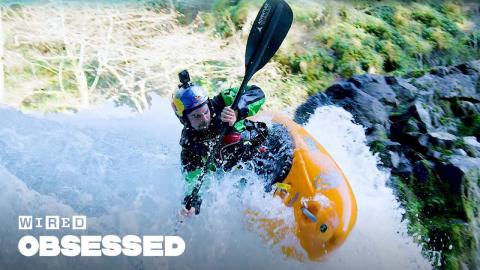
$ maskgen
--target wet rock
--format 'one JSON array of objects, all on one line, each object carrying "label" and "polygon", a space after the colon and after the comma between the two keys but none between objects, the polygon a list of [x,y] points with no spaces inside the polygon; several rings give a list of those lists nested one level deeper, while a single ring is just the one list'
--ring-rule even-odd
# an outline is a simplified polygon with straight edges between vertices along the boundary
[{"label": "wet rock", "polygon": [[456,155],[450,157],[449,162],[445,164],[439,164],[437,167],[437,171],[440,178],[448,183],[451,191],[458,195],[461,195],[463,181],[469,181],[475,183],[478,185],[478,181],[480,181],[480,158],[474,158]]},{"label": "wet rock", "polygon": [[463,173],[458,167],[452,164],[439,164],[436,166],[436,170],[440,178],[449,185],[450,193],[451,191],[453,195],[457,196],[461,196],[461,188]]},{"label": "wet rock", "polygon": [[468,63],[469,68],[473,69],[477,74],[480,73],[480,60],[475,60],[477,61],[472,61]]},{"label": "wet rock", "polygon": [[428,75],[424,76],[415,80],[415,85],[418,88],[422,88],[425,92],[424,94],[428,93],[427,97],[431,97],[430,92],[427,90],[432,90],[438,98],[447,99],[457,98],[470,99],[480,101],[480,97],[476,91],[476,86],[479,75],[471,76],[460,73],[456,73],[443,77]]},{"label": "wet rock", "polygon": [[461,156],[468,156],[466,152],[464,151],[466,150],[460,149],[453,149],[453,154]]},{"label": "wet rock", "polygon": [[472,136],[465,136],[467,137],[463,137],[463,140],[465,144],[476,148],[480,150],[480,142],[477,141],[476,137]]},{"label": "wet rock", "polygon": [[427,152],[427,156],[431,159],[437,161],[439,161],[444,160],[442,159],[443,155],[442,153],[434,150],[430,150]]},{"label": "wet rock", "polygon": [[391,167],[396,168],[398,168],[400,163],[400,157],[398,153],[396,152],[388,151],[388,152],[390,159],[389,158],[391,166]]},{"label": "wet rock", "polygon": [[480,144],[474,136],[467,136],[462,138],[464,143],[463,147],[466,152],[469,156],[479,158],[480,156]]},{"label": "wet rock", "polygon": [[440,77],[444,77],[448,75],[450,72],[449,68],[445,67],[435,67],[437,68],[433,68],[430,72],[430,74],[436,75]]},{"label": "wet rock", "polygon": [[[420,100],[428,104],[433,104],[434,102],[435,92],[435,88],[436,86],[432,84],[434,83],[424,82],[420,82],[418,81],[419,79],[414,79],[409,82],[419,90],[415,93],[417,101],[418,100]],[[423,78],[419,78],[422,79],[425,77],[421,77]],[[431,77],[433,76],[428,75]]]},{"label": "wet rock", "polygon": [[361,88],[364,92],[371,96],[372,96],[385,105],[397,105],[398,101],[395,93],[382,76],[369,74],[362,75],[356,76],[347,81],[354,83],[357,88]]},{"label": "wet rock", "polygon": [[458,123],[460,122],[455,119],[452,110],[450,102],[442,100],[439,100],[436,105],[432,105],[429,110],[432,121],[433,128],[437,129],[441,129],[447,132],[453,133],[457,133],[458,129]]},{"label": "wet rock", "polygon": [[447,132],[439,131],[430,131],[432,132],[428,132],[428,134],[433,145],[434,144],[443,147],[447,148],[451,148],[456,140],[458,139],[458,137],[454,135]]},{"label": "wet rock", "polygon": [[404,158],[400,158],[400,161],[397,167],[393,170],[395,174],[399,175],[401,177],[405,178],[409,178],[412,173],[413,169],[413,168],[410,161],[408,159]]},{"label": "wet rock", "polygon": [[366,130],[367,139],[367,143],[369,143],[373,141],[381,141],[387,143],[388,139],[389,131],[383,126],[379,124],[376,124],[370,128]]},{"label": "wet rock", "polygon": [[357,88],[362,88],[368,84],[371,83],[385,83],[385,79],[383,76],[374,74],[364,74],[360,75],[356,75],[346,81],[353,83]]},{"label": "wet rock", "polygon": [[[392,179],[400,179],[403,183],[402,187],[413,194],[421,202],[418,211],[424,215],[419,222],[428,230],[427,234],[437,234],[459,247],[468,247],[464,254],[477,254],[480,247],[480,160],[480,61],[475,61],[451,67],[437,67],[428,72],[415,72],[403,78],[368,74],[358,76],[336,83],[326,90],[324,94],[320,94],[306,102],[309,106],[325,103],[321,100],[326,99],[352,113],[356,122],[364,126],[366,130],[367,141],[372,151],[379,154],[383,166],[391,168]],[[463,224],[466,234],[457,229],[432,227],[431,220],[445,220],[443,224],[457,220]],[[460,260],[470,267],[472,256],[466,255]],[[302,106],[297,111],[296,120],[300,112],[313,113],[315,109],[305,110]],[[472,230],[476,235],[476,246],[470,244]],[[409,210],[408,199],[400,198]],[[452,251],[438,247],[445,254]],[[429,247],[434,244],[428,242]]]},{"label": "wet rock", "polygon": [[340,101],[347,98],[352,99],[360,90],[353,84],[349,82],[343,81],[330,86],[326,91],[325,91],[327,95],[328,96],[333,99]]},{"label": "wet rock", "polygon": [[454,67],[463,74],[468,75],[474,75],[478,73],[479,71],[476,66],[472,63],[463,63],[456,66]]},{"label": "wet rock", "polygon": [[452,104],[453,109],[452,107],[453,112],[456,117],[468,117],[474,115],[479,114],[480,112],[477,106],[473,103],[468,101],[460,100],[455,100]]},{"label": "wet rock", "polygon": [[433,166],[429,161],[425,160],[421,160],[416,162],[415,163],[412,170],[413,175],[419,183],[424,184],[426,184],[431,178],[431,172],[433,168]]},{"label": "wet rock", "polygon": [[330,98],[332,102],[350,112],[354,117],[357,122],[367,128],[371,128],[376,124],[383,125],[386,129],[390,128],[388,113],[385,107],[375,98],[359,89],[351,82],[341,82],[333,85],[326,90],[326,95]]},{"label": "wet rock", "polygon": [[408,80],[402,78],[390,77],[386,77],[386,83],[390,85],[400,103],[409,102],[411,102],[415,97],[416,92],[418,92],[418,89],[414,86],[408,82]]},{"label": "wet rock", "polygon": [[297,108],[295,113],[294,120],[296,122],[300,124],[304,124],[307,123],[310,118],[314,113],[317,108],[321,106],[332,105],[334,104],[331,102],[329,97],[324,93],[317,93],[317,94],[310,96],[307,100],[307,101]]},{"label": "wet rock", "polygon": [[410,117],[404,125],[403,132],[406,133],[420,133],[420,129],[418,121],[414,118],[412,117],[411,119]]},{"label": "wet rock", "polygon": [[[392,173],[399,176],[403,178],[409,178],[411,175],[413,171],[413,167],[411,162],[402,151],[396,151],[388,150],[389,154],[387,157],[390,159],[387,159],[387,163],[391,163],[392,165],[391,170],[392,168]],[[389,148],[388,146],[387,149]]]},{"label": "wet rock", "polygon": [[420,145],[426,149],[429,149],[430,145],[429,143],[430,141],[428,135],[422,134],[418,137],[418,141],[419,145]]},{"label": "wet rock", "polygon": [[420,121],[420,127],[422,131],[426,131],[432,129],[432,122],[429,111],[428,110],[428,106],[424,103],[420,101],[416,101],[410,109],[410,113]]}]

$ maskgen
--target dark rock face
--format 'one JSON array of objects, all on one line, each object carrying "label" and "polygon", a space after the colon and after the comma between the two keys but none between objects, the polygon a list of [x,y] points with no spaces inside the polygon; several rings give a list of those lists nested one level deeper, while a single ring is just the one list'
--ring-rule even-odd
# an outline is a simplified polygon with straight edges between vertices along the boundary
[{"label": "dark rock face", "polygon": [[[350,111],[357,121],[368,129],[372,129],[375,124],[379,124],[389,129],[390,124],[388,118],[388,109],[375,97],[359,89],[356,85],[363,86],[359,83],[356,84],[351,82],[340,82],[332,86],[325,91],[326,94],[334,104],[341,106]],[[375,82],[371,83],[370,82],[365,84],[365,86],[370,85],[370,90],[375,88],[371,84],[380,84]],[[383,99],[383,95],[380,94],[381,88],[380,91],[371,91]],[[369,75],[362,75],[365,77]]]},{"label": "dark rock face", "polygon": [[[391,169],[393,186],[401,194],[410,193],[412,198],[398,197],[407,210],[410,221],[428,229],[428,238],[433,236],[442,238],[425,243],[428,250],[441,250],[445,267],[479,269],[480,263],[480,162],[480,60],[451,67],[439,67],[418,78],[384,76],[369,74],[361,75],[336,83],[324,91],[309,98],[296,112],[295,120],[302,124],[308,122],[310,116],[318,106],[331,105],[341,106],[352,114],[356,122],[366,128],[367,141],[373,152],[378,152],[384,166]],[[416,204],[415,210],[410,210],[409,204]],[[446,245],[442,243],[451,243],[453,249]],[[439,220],[444,224],[437,224]]]},{"label": "dark rock face", "polygon": [[308,122],[310,116],[314,113],[316,108],[322,106],[329,105],[333,105],[333,103],[329,100],[328,96],[323,93],[319,93],[315,95],[308,98],[308,100],[297,108],[294,120],[298,123],[304,124],[304,123]]}]

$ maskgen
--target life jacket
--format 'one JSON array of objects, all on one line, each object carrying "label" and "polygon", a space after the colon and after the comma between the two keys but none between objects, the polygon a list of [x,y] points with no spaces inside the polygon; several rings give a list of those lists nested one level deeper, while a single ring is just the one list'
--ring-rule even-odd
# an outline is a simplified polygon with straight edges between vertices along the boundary
[{"label": "life jacket", "polygon": [[[254,122],[245,118],[244,122],[245,128],[241,133],[231,128],[224,137],[220,148],[215,159],[216,164],[221,166],[227,170],[229,169],[239,162],[251,159],[254,154],[259,151],[258,149],[265,140],[268,133],[268,129],[265,123],[259,122]],[[183,148],[206,158],[213,149],[213,145],[216,141],[220,132],[221,128],[214,123],[207,132],[199,132],[192,130],[184,130],[180,143]]]},{"label": "life jacket", "polygon": [[232,167],[239,162],[245,162],[252,159],[263,147],[262,145],[265,141],[268,134],[268,129],[266,124],[262,122],[256,122],[249,120],[244,120],[245,130],[241,132],[232,131],[227,133],[222,142],[222,146],[219,152],[218,159],[222,161],[224,167],[228,169]]}]

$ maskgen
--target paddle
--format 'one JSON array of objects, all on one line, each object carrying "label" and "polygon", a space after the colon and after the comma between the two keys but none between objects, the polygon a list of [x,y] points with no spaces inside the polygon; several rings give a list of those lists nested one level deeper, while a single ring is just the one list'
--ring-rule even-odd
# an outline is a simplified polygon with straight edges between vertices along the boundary
[{"label": "paddle", "polygon": [[[260,9],[254,22],[248,38],[245,56],[245,75],[231,108],[235,110],[239,101],[239,97],[241,97],[248,82],[256,72],[262,68],[272,57],[278,49],[283,41],[289,30],[293,20],[293,14],[291,9],[287,3],[283,0],[267,0]],[[202,172],[199,177],[190,196],[185,205],[186,209],[191,209],[192,205],[192,199],[197,196],[204,181],[204,177],[208,171],[208,166],[213,160],[221,145],[221,142],[226,133],[228,126],[224,125],[216,142],[211,152],[208,157]]]}]

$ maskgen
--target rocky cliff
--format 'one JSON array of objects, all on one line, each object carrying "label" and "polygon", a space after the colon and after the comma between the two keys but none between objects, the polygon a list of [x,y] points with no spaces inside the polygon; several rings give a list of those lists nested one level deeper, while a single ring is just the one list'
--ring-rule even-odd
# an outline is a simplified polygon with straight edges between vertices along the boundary
[{"label": "rocky cliff", "polygon": [[331,105],[341,106],[352,114],[356,122],[364,126],[371,150],[379,155],[383,166],[391,169],[391,185],[406,210],[405,216],[409,221],[409,232],[423,243],[425,254],[441,254],[440,265],[436,261],[433,267],[443,269],[476,269],[480,268],[480,119],[480,60],[451,67],[439,67],[426,72],[415,72],[403,77],[384,76],[369,74],[355,76],[347,80],[339,81],[322,92],[310,97],[296,112],[296,122],[305,123],[318,106]]}]

